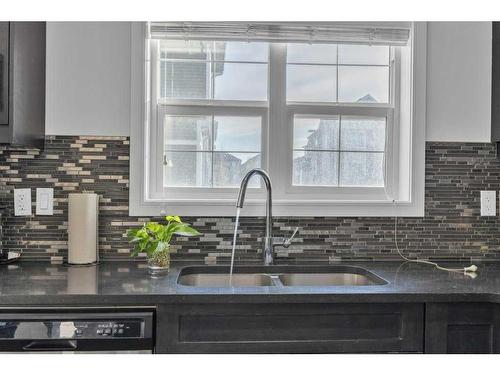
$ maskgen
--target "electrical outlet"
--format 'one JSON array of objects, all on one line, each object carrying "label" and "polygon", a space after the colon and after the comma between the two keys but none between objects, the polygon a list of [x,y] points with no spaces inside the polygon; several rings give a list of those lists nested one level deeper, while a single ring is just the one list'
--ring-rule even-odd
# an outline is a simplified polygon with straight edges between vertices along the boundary
[{"label": "electrical outlet", "polygon": [[481,216],[496,216],[496,191],[481,191],[480,193],[481,209]]},{"label": "electrical outlet", "polygon": [[14,189],[14,212],[15,216],[32,216],[32,208],[31,191],[30,187],[25,189]]},{"label": "electrical outlet", "polygon": [[53,198],[54,188],[36,188],[36,215],[53,215]]}]

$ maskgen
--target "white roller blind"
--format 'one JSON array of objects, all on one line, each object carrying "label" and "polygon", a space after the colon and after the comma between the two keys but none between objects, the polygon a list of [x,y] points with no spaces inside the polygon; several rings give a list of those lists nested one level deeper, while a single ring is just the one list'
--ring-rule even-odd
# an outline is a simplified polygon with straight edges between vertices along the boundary
[{"label": "white roller blind", "polygon": [[150,38],[156,39],[199,40],[220,40],[278,42],[303,43],[332,43],[386,45],[402,46],[407,44],[410,36],[411,22],[337,22],[312,23],[300,22],[283,22],[279,23],[267,22],[150,22],[149,27]]}]

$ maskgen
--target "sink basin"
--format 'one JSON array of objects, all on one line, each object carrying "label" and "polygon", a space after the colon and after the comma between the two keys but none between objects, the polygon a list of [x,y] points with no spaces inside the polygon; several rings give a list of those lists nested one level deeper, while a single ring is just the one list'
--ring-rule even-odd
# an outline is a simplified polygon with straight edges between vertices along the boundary
[{"label": "sink basin", "polygon": [[272,280],[268,275],[255,273],[241,274],[234,274],[230,280],[229,274],[203,273],[195,273],[182,275],[177,279],[179,284],[188,286],[209,287],[227,287],[231,286],[236,287],[263,286],[269,286],[273,285]]},{"label": "sink basin", "polygon": [[338,272],[340,273],[321,273],[317,274],[305,273],[299,273],[283,274],[278,277],[284,286],[359,286],[378,285],[385,284],[385,282],[380,283],[377,278],[373,278],[359,274]]},{"label": "sink basin", "polygon": [[370,286],[388,284],[385,280],[363,268],[345,265],[327,266],[280,266],[274,265],[270,266],[243,266],[235,267],[232,279],[229,278],[229,267],[223,266],[196,266],[186,267],[181,270],[177,283],[184,286],[199,287],[265,287],[334,286]]}]

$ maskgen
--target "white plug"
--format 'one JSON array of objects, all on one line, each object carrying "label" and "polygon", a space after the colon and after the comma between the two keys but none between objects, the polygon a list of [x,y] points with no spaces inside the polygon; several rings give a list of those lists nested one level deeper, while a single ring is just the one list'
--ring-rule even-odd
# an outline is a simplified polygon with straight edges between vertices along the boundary
[{"label": "white plug", "polygon": [[476,265],[472,265],[468,267],[466,267],[464,268],[464,272],[473,272],[477,271],[478,267]]}]

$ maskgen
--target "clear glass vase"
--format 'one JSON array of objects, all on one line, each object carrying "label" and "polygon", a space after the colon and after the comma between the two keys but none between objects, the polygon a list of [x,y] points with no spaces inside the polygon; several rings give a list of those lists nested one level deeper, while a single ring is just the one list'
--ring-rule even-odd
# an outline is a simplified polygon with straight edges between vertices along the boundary
[{"label": "clear glass vase", "polygon": [[170,255],[169,248],[165,250],[160,252],[155,252],[152,256],[148,258],[148,270],[152,277],[158,277],[167,274],[169,270],[170,266]]}]

